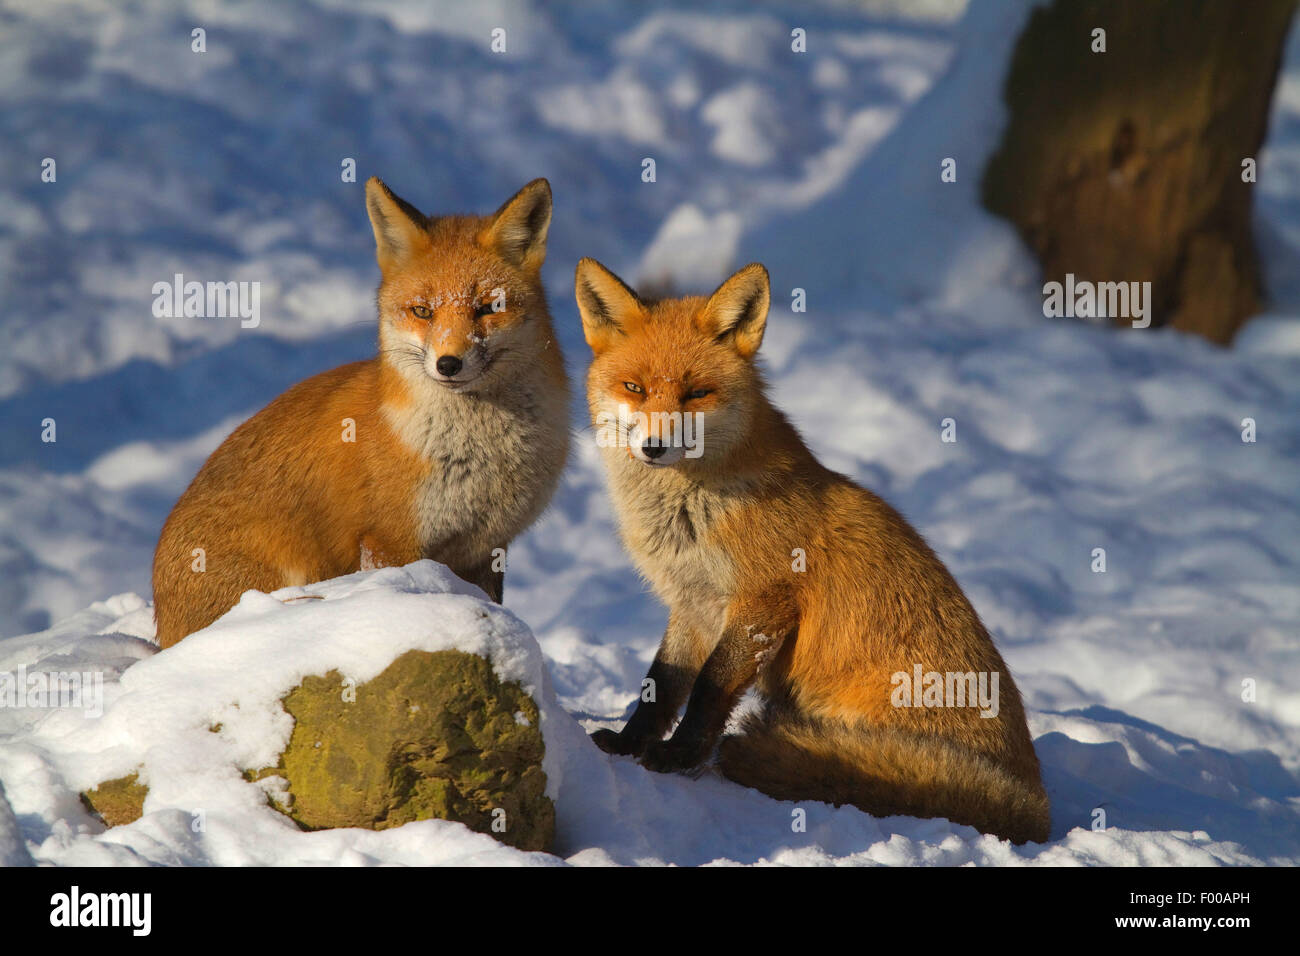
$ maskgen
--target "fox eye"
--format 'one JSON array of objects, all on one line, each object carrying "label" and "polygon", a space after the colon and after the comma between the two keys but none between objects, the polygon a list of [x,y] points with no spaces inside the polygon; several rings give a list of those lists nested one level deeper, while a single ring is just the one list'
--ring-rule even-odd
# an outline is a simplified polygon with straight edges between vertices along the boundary
[{"label": "fox eye", "polygon": [[696,388],[688,392],[686,396],[688,400],[703,398],[712,393],[712,389],[702,388]]},{"label": "fox eye", "polygon": [[428,308],[424,306],[412,306],[410,311],[418,318],[428,320],[432,315],[432,311]]},{"label": "fox eye", "polygon": [[633,382],[628,381],[623,383],[627,390],[633,393],[642,394],[644,390],[641,386]]},{"label": "fox eye", "polygon": [[493,304],[490,302],[483,302],[477,308],[475,314],[476,318],[482,318],[494,314],[495,310]]}]

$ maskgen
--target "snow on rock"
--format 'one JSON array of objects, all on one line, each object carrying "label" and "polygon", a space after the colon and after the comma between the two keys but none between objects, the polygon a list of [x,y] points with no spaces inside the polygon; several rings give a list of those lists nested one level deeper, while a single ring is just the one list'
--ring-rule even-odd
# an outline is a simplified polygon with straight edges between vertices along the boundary
[{"label": "snow on rock", "polygon": [[[266,806],[266,789],[245,781],[242,771],[276,766],[294,725],[280,700],[309,676],[337,671],[361,686],[409,651],[461,650],[488,659],[499,680],[517,682],[538,703],[543,737],[556,740],[543,759],[548,795],[554,801],[565,784],[564,748],[586,743],[585,735],[554,700],[540,650],[524,624],[440,565],[427,561],[400,568],[362,572],[328,582],[265,594],[251,590],[220,620],[161,654],[147,640],[149,610],[131,595],[79,615],[76,624],[4,643],[0,673],[93,673],[105,681],[102,701],[94,698],[85,679],[79,705],[49,707],[27,695],[28,707],[5,714],[11,734],[0,758],[0,779],[9,784],[11,801],[0,806],[0,847],[13,815],[36,814],[49,834],[34,850],[41,863],[97,859],[89,845],[117,860],[139,859],[151,862],[278,862],[316,858],[315,839]],[[75,807],[79,791],[135,772],[149,789],[142,822],[103,832]],[[442,852],[490,855],[496,850],[458,833]],[[346,845],[366,855],[371,838],[358,830]]]}]

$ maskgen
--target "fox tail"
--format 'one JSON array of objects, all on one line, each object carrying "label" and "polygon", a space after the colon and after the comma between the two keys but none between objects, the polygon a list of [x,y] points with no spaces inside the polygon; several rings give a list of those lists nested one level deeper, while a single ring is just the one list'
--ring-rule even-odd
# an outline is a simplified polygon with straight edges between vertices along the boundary
[{"label": "fox tail", "polygon": [[779,711],[748,716],[737,734],[725,736],[719,744],[718,763],[725,777],[781,800],[814,800],[838,805],[849,804],[875,816],[903,815],[944,818],[1017,843],[1047,841],[1050,825],[1050,808],[1046,793],[1039,781],[1026,781],[984,757],[946,740],[888,728],[864,728],[819,721]]}]

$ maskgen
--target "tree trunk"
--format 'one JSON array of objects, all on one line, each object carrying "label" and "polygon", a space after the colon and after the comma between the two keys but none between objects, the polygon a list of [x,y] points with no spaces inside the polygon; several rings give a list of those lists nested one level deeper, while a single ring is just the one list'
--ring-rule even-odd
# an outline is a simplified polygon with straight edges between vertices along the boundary
[{"label": "tree trunk", "polygon": [[[1004,94],[1010,116],[1001,144],[988,163],[982,184],[984,206],[1013,222],[1042,265],[1045,281],[1126,282],[1151,281],[1150,324],[1172,325],[1225,345],[1259,305],[1264,294],[1251,229],[1251,171],[1266,133],[1270,101],[1296,0],[1056,0],[1033,12],[1013,54]],[[1098,29],[1104,30],[1105,52],[1094,52]]]}]

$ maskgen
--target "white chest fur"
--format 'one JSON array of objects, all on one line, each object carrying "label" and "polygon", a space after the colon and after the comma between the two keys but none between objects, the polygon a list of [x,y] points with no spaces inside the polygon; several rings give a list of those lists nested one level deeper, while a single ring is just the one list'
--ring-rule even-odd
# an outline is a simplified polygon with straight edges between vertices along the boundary
[{"label": "white chest fur", "polygon": [[688,481],[676,472],[656,469],[628,458],[625,448],[607,448],[603,450],[610,479],[610,486],[624,541],[642,574],[674,613],[702,634],[715,637],[722,631],[727,606],[735,590],[734,565],[726,553],[712,542],[711,529],[729,505],[725,497]]},{"label": "white chest fur", "polygon": [[569,440],[567,396],[537,368],[485,394],[452,392],[432,382],[422,385],[420,399],[409,409],[387,416],[404,441],[431,464],[429,475],[415,502],[417,530],[422,547],[446,561],[483,559],[495,547],[503,546],[535,520],[550,500],[564,466]]}]

